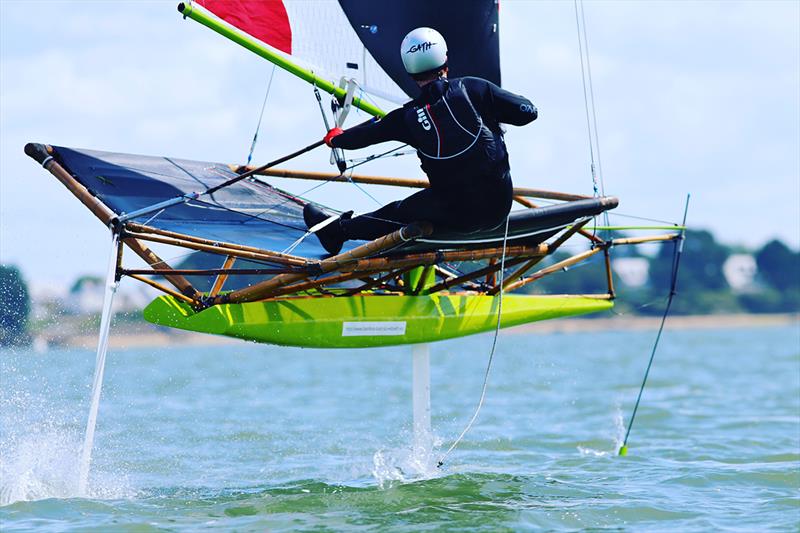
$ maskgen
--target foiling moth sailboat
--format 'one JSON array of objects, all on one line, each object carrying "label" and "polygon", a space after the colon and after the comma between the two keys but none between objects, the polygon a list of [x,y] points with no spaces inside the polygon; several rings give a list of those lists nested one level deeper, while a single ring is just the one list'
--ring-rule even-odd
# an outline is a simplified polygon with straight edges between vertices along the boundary
[{"label": "foiling moth sailboat", "polygon": [[[499,328],[611,309],[615,297],[610,250],[619,245],[675,241],[672,285],[661,328],[672,301],[684,227],[676,224],[666,233],[614,238],[599,236],[595,219],[618,206],[617,198],[603,196],[602,180],[592,196],[515,187],[513,198],[523,208],[512,212],[503,227],[467,234],[449,232],[420,220],[372,241],[350,243],[336,256],[328,257],[304,222],[303,208],[310,201],[273,185],[278,178],[415,188],[428,187],[428,181],[353,174],[354,167],[397,151],[402,146],[357,162],[345,160],[341,152],[330,153],[339,172],[307,172],[285,169],[282,164],[323,144],[321,140],[262,166],[214,163],[28,143],[24,152],[46,168],[111,231],[112,241],[91,402],[82,457],[79,491],[85,494],[109,335],[114,293],[122,277],[139,281],[163,292],[143,311],[146,320],[163,326],[279,345],[326,348],[350,348],[413,344],[413,403],[415,448],[429,459],[431,450],[429,342],[479,333]],[[500,85],[498,0],[474,0],[452,10],[427,0],[388,3],[347,0],[324,2],[198,0],[177,6],[180,13],[230,39],[310,84],[328,125],[319,90],[330,93],[334,123],[341,127],[353,108],[379,119],[385,114],[370,95],[398,103],[416,95],[418,89],[406,75],[396,48],[408,30],[424,26],[438,29],[455,52],[447,59],[451,77],[478,76]],[[597,257],[602,256],[607,290],[599,294],[520,294],[512,291]],[[204,258],[198,267],[163,259],[150,247],[155,244]],[[478,409],[463,432],[439,461],[439,466],[474,422],[484,397],[495,344],[493,343]],[[581,239],[590,246],[570,256],[552,257],[566,243]],[[627,440],[655,352],[654,346],[620,453],[627,451]],[[126,249],[141,258],[149,268],[125,267]]]},{"label": "foiling moth sailboat", "polygon": [[[473,234],[448,233],[421,221],[370,242],[357,243],[336,256],[323,258],[324,251],[306,229],[301,212],[307,200],[273,186],[271,178],[307,179],[426,188],[426,180],[357,175],[344,165],[335,173],[291,171],[277,166],[294,156],[321,145],[317,143],[259,168],[28,143],[24,150],[59,180],[113,233],[115,249],[108,274],[115,282],[126,276],[164,292],[144,310],[144,317],[155,324],[273,344],[310,347],[368,347],[429,342],[527,323],[611,309],[614,297],[609,250],[618,245],[679,239],[680,229],[663,235],[605,240],[583,228],[598,215],[617,206],[617,198],[560,193],[526,188],[514,189],[515,199],[524,208],[511,213],[507,226]],[[338,37],[335,45],[319,51],[304,40],[313,28],[308,3],[205,0],[178,5],[183,17],[195,20],[332,95],[335,121],[341,125],[352,106],[378,118],[384,114],[368,95],[401,100],[415,95],[418,89],[405,74],[396,49],[404,34],[417,26],[438,27],[457,54],[450,60],[450,76],[474,75],[500,83],[497,1],[485,0],[446,13],[433,2],[414,2],[416,6],[349,0],[313,4],[313,11],[326,10],[324,33]],[[509,292],[597,255],[604,254],[608,291],[602,294],[507,294],[498,321],[498,294]],[[150,247],[151,242],[216,256],[214,268],[180,268],[160,258]],[[535,267],[571,239],[587,239],[591,248],[543,268]],[[132,251],[150,265],[149,269],[125,268],[123,250]],[[258,279],[250,285],[230,289],[235,278]],[[552,203],[541,208],[533,199],[538,198]],[[341,79],[323,73],[335,71]]]}]

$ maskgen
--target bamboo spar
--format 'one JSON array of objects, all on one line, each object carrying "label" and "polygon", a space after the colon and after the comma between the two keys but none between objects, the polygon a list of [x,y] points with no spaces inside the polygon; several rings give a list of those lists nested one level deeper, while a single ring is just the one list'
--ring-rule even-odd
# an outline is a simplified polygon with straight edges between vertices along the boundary
[{"label": "bamboo spar", "polygon": [[[395,186],[413,188],[429,188],[429,182],[425,179],[402,178],[354,174],[345,176],[337,173],[289,170],[272,168],[261,172],[256,172],[255,175],[295,179],[303,179],[319,181],[350,182],[365,184]],[[514,187],[513,192],[514,196],[566,201],[583,200],[593,198],[590,196],[528,188]],[[251,166],[241,167],[234,164],[229,167],[235,171],[245,171],[249,172],[256,168]]]},{"label": "bamboo spar", "polygon": [[[519,280],[509,285],[505,290],[510,292],[547,275],[580,262],[602,251],[605,247],[598,247],[573,256],[564,260],[542,269],[528,277]],[[612,296],[608,295],[609,299]]]},{"label": "bamboo spar", "polygon": [[[316,266],[320,274],[331,272],[339,270],[344,272],[357,270],[342,268],[356,263],[363,258],[393,247],[403,242],[433,233],[430,224],[413,224],[404,227],[392,233],[320,262]],[[301,273],[281,274],[257,284],[228,294],[219,296],[213,300],[213,303],[240,303],[259,300],[269,296],[291,283],[298,282],[311,276],[311,272]]]}]

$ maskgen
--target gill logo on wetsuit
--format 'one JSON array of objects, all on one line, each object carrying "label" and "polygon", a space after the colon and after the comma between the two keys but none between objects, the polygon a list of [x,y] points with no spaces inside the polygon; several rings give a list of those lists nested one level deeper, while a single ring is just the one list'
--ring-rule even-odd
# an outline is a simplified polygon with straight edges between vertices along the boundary
[{"label": "gill logo on wetsuit", "polygon": [[424,130],[429,131],[431,128],[431,124],[426,113],[424,108],[417,108],[417,117],[418,123],[420,123]]}]

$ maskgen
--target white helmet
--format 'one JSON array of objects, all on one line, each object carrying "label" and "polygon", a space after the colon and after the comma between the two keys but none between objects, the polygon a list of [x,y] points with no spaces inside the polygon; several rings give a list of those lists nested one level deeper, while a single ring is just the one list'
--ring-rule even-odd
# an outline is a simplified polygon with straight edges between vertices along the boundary
[{"label": "white helmet", "polygon": [[413,30],[406,35],[401,44],[401,58],[407,73],[414,75],[436,70],[445,66],[447,62],[447,46],[445,40],[439,32],[431,28],[423,27]]}]

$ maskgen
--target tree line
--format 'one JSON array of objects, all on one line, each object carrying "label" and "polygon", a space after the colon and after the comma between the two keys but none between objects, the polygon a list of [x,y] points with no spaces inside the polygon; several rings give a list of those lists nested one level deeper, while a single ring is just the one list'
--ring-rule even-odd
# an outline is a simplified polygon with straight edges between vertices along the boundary
[{"label": "tree line", "polygon": [[[754,313],[800,312],[800,251],[794,251],[781,241],[774,239],[754,251],[718,243],[710,232],[703,230],[687,230],[679,267],[673,311],[678,314],[704,314],[745,312]],[[614,282],[618,298],[617,307],[625,312],[647,315],[661,313],[669,293],[672,275],[674,249],[677,243],[669,242],[660,245],[656,254],[643,257],[635,247],[612,248],[612,257],[640,257],[648,262],[649,270],[648,282],[643,287],[628,287],[615,275]],[[538,287],[530,286],[527,292],[560,293],[602,293],[608,290],[603,268],[583,267],[541,279]],[[734,291],[723,272],[724,264],[734,254],[751,254],[757,266],[751,285]]]}]

